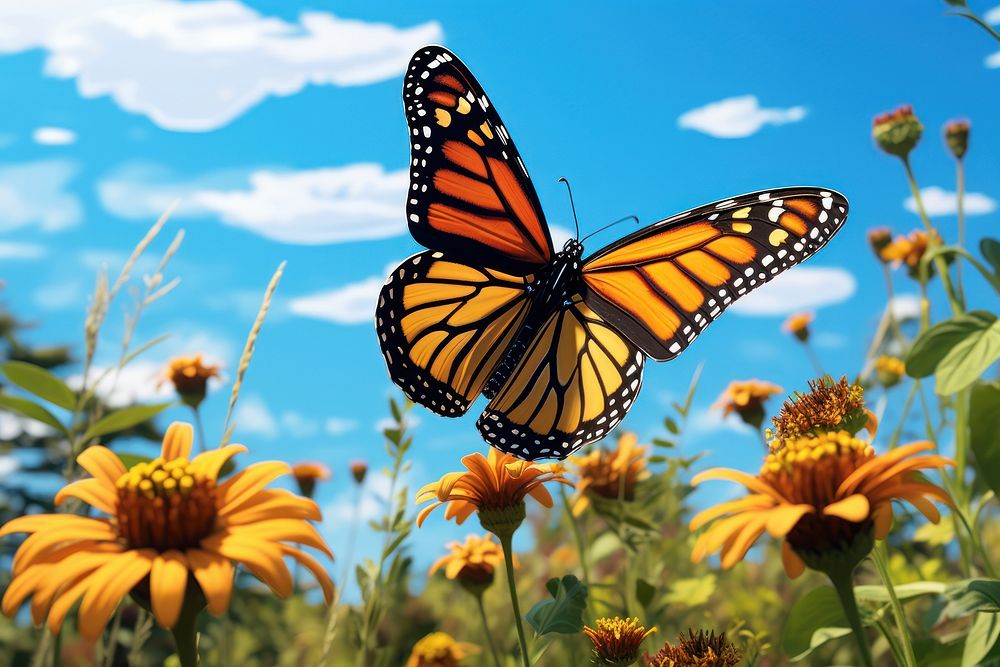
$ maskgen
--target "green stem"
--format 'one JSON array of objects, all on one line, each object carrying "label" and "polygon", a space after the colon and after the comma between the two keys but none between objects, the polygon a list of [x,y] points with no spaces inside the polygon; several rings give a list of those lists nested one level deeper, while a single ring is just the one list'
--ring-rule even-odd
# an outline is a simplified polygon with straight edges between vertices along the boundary
[{"label": "green stem", "polygon": [[898,343],[904,343],[904,337],[899,322],[896,317],[893,304],[895,295],[892,280],[892,273],[888,264],[883,262],[882,267],[883,275],[886,286],[887,298],[887,315],[889,325]]},{"label": "green stem", "polygon": [[887,549],[884,541],[879,541],[871,553],[871,558],[888,593],[899,634],[904,660],[905,667],[916,667],[917,663],[912,644],[912,640],[907,623],[905,612],[896,594],[888,567]]},{"label": "green stem", "polygon": [[[957,243],[959,247],[965,248],[965,207],[964,203],[965,193],[965,178],[964,161],[957,158],[956,163],[957,201]],[[962,274],[962,256],[956,256],[956,281],[959,294],[963,302],[965,301]]]},{"label": "green stem", "polygon": [[53,645],[52,652],[52,663],[53,667],[61,667],[62,663],[61,659],[62,649],[62,641],[61,628],[60,632],[55,635],[52,645]]},{"label": "green stem", "polygon": [[198,445],[197,449],[198,453],[203,453],[206,449],[206,443],[205,432],[199,408],[197,407],[192,407],[198,439]]},{"label": "green stem", "polygon": [[181,667],[199,667],[201,662],[198,653],[198,642],[197,623],[198,611],[189,601],[191,596],[186,596],[185,602],[179,618],[172,631],[177,653]]},{"label": "green stem", "polygon": [[528,651],[527,641],[522,621],[514,573],[512,544],[513,530],[498,536],[503,550],[508,585],[520,648],[523,667],[531,667],[530,657]]},{"label": "green stem", "polygon": [[113,667],[119,641],[118,640],[124,607],[124,604],[119,604],[114,616],[107,643],[104,652],[104,658],[103,663],[104,667]]},{"label": "green stem", "polygon": [[584,583],[589,589],[590,585],[590,578],[589,567],[582,530],[573,513],[564,485],[559,484],[559,488],[564,510],[572,530],[580,562]]},{"label": "green stem", "polygon": [[495,667],[502,667],[492,634],[490,630],[483,600],[482,591],[474,595],[476,599],[484,634],[492,656]]},{"label": "green stem", "polygon": [[853,589],[852,574],[853,568],[845,568],[839,572],[831,571],[827,573],[836,591],[846,617],[851,628],[862,667],[873,667],[873,660],[867,640],[865,636]]}]

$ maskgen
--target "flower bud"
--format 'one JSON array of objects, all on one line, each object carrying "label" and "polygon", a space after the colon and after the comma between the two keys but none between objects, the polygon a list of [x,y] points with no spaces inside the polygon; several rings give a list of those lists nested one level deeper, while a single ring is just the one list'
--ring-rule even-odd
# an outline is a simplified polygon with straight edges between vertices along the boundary
[{"label": "flower bud", "polygon": [[887,153],[905,159],[920,140],[924,128],[913,112],[911,106],[904,105],[891,112],[886,113],[876,117],[873,123],[873,137],[879,147]]},{"label": "flower bud", "polygon": [[881,355],[875,360],[874,367],[879,384],[886,388],[889,388],[897,385],[905,374],[905,365],[902,359],[885,355]]},{"label": "flower bud", "polygon": [[367,463],[361,460],[356,460],[350,463],[350,471],[353,478],[358,485],[362,484],[364,482],[368,469]]},{"label": "flower bud", "polygon": [[950,151],[957,160],[962,160],[967,151],[970,128],[970,123],[966,120],[954,120],[949,122],[945,125],[944,132],[945,141]]},{"label": "flower bud", "polygon": [[886,248],[892,243],[891,229],[884,227],[870,229],[867,236],[870,247],[878,260],[884,264],[888,261],[883,255]]},{"label": "flower bud", "polygon": [[809,327],[815,317],[810,312],[802,312],[793,314],[787,318],[783,326],[784,330],[792,335],[801,342],[808,342],[810,332]]}]

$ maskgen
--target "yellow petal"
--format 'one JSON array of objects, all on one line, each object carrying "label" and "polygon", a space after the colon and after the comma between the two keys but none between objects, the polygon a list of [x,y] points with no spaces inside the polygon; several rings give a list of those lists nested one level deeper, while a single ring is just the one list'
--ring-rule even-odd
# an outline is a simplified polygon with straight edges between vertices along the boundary
[{"label": "yellow petal", "polygon": [[774,506],[774,499],[761,494],[753,494],[735,500],[724,502],[698,513],[689,523],[689,529],[694,532],[714,519],[727,514],[734,514],[741,511],[766,509]]},{"label": "yellow petal", "polygon": [[219,555],[242,564],[253,574],[272,589],[275,594],[282,598],[286,598],[291,595],[293,584],[291,574],[282,559],[282,553],[279,547],[273,543],[261,539],[229,537],[223,540],[203,540],[202,547],[205,551]]},{"label": "yellow petal", "polygon": [[854,494],[839,501],[830,504],[824,507],[822,511],[824,515],[838,517],[850,522],[859,523],[868,518],[870,514],[870,503],[868,498],[861,494]]},{"label": "yellow petal", "polygon": [[844,496],[852,494],[862,482],[876,475],[878,471],[886,469],[902,459],[907,457],[916,452],[932,449],[934,445],[927,441],[923,441],[900,446],[882,455],[874,457],[860,466],[841,483],[836,492],[837,496]]},{"label": "yellow petal", "polygon": [[233,581],[233,566],[229,560],[217,554],[198,549],[190,549],[186,553],[189,565],[206,598],[209,612],[217,616],[222,615],[227,610],[231,594]]},{"label": "yellow petal", "polygon": [[796,554],[786,540],[782,544],[782,551],[781,553],[783,566],[787,575],[790,579],[796,579],[803,574],[806,568],[805,564],[800,557]]},{"label": "yellow petal", "polygon": [[198,455],[192,462],[191,466],[195,472],[199,473],[208,479],[216,480],[223,466],[234,456],[238,454],[247,452],[248,450],[245,446],[238,444],[231,444],[218,449],[214,449]]},{"label": "yellow petal", "polygon": [[219,521],[218,525],[222,526],[252,523],[273,518],[294,519],[302,519],[316,521],[320,521],[322,516],[318,506],[314,501],[294,494],[284,489],[270,489],[258,492],[254,497],[237,506],[230,505],[225,508],[225,512],[219,512]]},{"label": "yellow petal", "polygon": [[157,623],[168,629],[172,629],[176,623],[182,607],[185,595],[188,576],[187,558],[178,550],[169,550],[157,556],[153,562],[150,575],[150,593],[153,613]]},{"label": "yellow petal", "polygon": [[68,497],[76,498],[107,514],[115,514],[118,501],[117,494],[114,487],[102,479],[93,478],[76,481],[62,488],[56,495],[54,501],[57,506],[62,504]]},{"label": "yellow petal", "polygon": [[224,510],[230,505],[238,505],[251,497],[275,479],[291,472],[290,467],[284,462],[265,462],[252,465],[230,478],[223,484],[216,489],[216,496],[219,500],[220,511]]},{"label": "yellow petal", "polygon": [[95,478],[102,480],[113,485],[127,470],[119,458],[107,448],[96,444],[84,450],[77,458],[77,463]]},{"label": "yellow petal", "polygon": [[769,496],[780,502],[788,502],[775,488],[767,484],[758,478],[741,471],[722,468],[716,468],[699,473],[693,477],[691,483],[694,487],[708,480],[727,480],[741,484],[753,492]]},{"label": "yellow petal", "polygon": [[163,440],[161,452],[161,457],[166,461],[183,458],[189,460],[193,441],[193,430],[191,425],[183,422],[174,422],[168,427]]},{"label": "yellow petal", "polygon": [[61,547],[66,544],[85,540],[106,541],[116,541],[118,537],[117,533],[107,520],[89,519],[82,517],[73,517],[76,521],[53,528],[37,532],[25,540],[16,553],[12,565],[12,571],[16,574],[39,558],[43,558],[48,551]]},{"label": "yellow petal", "polygon": [[749,523],[726,544],[721,553],[721,564],[724,569],[729,569],[742,560],[746,553],[765,530],[765,517],[757,517]]},{"label": "yellow petal", "polygon": [[315,527],[307,522],[295,519],[274,519],[246,525],[231,526],[207,539],[206,542],[212,542],[216,540],[225,539],[229,536],[272,542],[281,542],[285,541],[297,543],[312,547],[321,551],[329,557],[333,559],[333,554]]},{"label": "yellow petal", "polygon": [[768,533],[773,537],[785,537],[795,526],[804,515],[815,511],[811,505],[805,504],[797,505],[782,505],[767,511],[766,528]]},{"label": "yellow petal", "polygon": [[89,641],[94,641],[101,635],[107,622],[124,596],[138,583],[149,574],[156,552],[149,549],[127,551],[117,554],[89,577],[90,584],[78,611],[78,627],[81,635]]},{"label": "yellow petal", "polygon": [[312,573],[323,591],[325,600],[328,605],[332,602],[334,595],[334,591],[333,584],[329,576],[320,563],[310,556],[301,550],[285,545],[281,545],[282,551],[296,560]]}]

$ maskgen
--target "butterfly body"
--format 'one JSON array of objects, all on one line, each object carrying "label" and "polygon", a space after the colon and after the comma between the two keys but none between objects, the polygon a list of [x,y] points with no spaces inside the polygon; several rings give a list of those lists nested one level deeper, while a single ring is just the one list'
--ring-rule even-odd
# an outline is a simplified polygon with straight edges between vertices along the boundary
[{"label": "butterfly body", "polygon": [[829,188],[781,188],[742,195],[692,209],[639,230],[584,258],[582,244],[573,238],[557,253],[524,163],[493,104],[467,67],[445,48],[428,45],[413,55],[404,82],[403,97],[411,144],[407,219],[412,236],[428,249],[406,260],[389,276],[376,305],[376,333],[391,377],[410,399],[443,416],[461,417],[481,394],[490,399],[476,425],[487,443],[523,458],[562,457],[606,435],[627,415],[641,386],[644,359],[668,360],[677,356],[734,301],[815,253],[840,229],[847,217],[847,199]]}]

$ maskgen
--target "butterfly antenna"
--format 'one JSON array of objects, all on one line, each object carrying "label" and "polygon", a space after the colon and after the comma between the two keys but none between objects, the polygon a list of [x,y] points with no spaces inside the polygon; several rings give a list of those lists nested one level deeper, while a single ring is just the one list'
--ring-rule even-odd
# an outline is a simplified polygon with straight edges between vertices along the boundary
[{"label": "butterfly antenna", "polygon": [[580,240],[580,234],[579,225],[571,188],[568,180],[564,177],[560,177],[558,180],[566,185],[573,215],[577,240]]},{"label": "butterfly antenna", "polygon": [[592,232],[580,240],[583,241],[602,231],[606,230],[615,225],[628,220],[634,220],[638,225],[640,221],[638,217],[634,215],[629,215],[606,225]]}]

